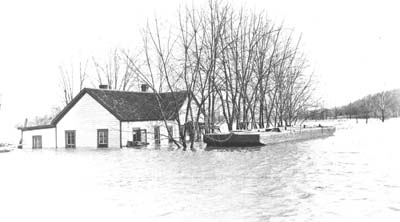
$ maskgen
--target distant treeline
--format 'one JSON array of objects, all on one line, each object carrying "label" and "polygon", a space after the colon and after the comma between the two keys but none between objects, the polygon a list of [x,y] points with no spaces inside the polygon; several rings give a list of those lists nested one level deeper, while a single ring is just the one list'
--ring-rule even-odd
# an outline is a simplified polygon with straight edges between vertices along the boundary
[{"label": "distant treeline", "polygon": [[366,119],[367,122],[369,118],[379,118],[383,122],[388,118],[400,116],[400,89],[394,89],[396,90],[385,91],[370,95],[364,97],[360,99],[343,106],[330,109],[323,108],[315,110],[309,112],[309,119],[325,119],[348,118],[361,118]]}]

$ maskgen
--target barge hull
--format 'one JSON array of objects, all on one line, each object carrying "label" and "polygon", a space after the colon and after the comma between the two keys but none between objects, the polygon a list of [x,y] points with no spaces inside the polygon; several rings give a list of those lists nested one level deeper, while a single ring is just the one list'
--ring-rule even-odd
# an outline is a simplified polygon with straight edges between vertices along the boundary
[{"label": "barge hull", "polygon": [[292,130],[280,132],[261,132],[257,133],[249,132],[235,132],[224,134],[208,134],[204,136],[204,141],[208,147],[244,147],[266,145],[287,142],[312,139],[329,136],[333,135],[335,131],[335,127],[316,127],[314,128],[309,128]]},{"label": "barge hull", "polygon": [[211,134],[205,135],[203,141],[208,145],[206,146],[219,147],[239,147],[254,146],[258,146],[263,145],[260,141],[260,134],[245,134],[230,133],[226,134]]},{"label": "barge hull", "polygon": [[260,142],[264,145],[268,145],[286,142],[290,142],[304,140],[314,139],[333,135],[335,131],[335,127],[315,127],[317,128],[312,128],[300,130],[292,131],[287,131],[279,133],[271,133],[269,134],[265,133],[261,133],[260,138]]}]

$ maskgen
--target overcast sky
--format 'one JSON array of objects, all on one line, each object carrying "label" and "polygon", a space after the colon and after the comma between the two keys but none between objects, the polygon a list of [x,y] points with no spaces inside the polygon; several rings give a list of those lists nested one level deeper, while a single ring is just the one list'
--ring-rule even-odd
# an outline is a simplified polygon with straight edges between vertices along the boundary
[{"label": "overcast sky", "polygon": [[[48,114],[53,106],[60,104],[60,91],[58,86],[59,66],[72,63],[92,56],[103,57],[113,48],[133,49],[140,41],[140,30],[145,24],[147,20],[157,16],[173,22],[180,4],[184,6],[185,0],[150,0],[130,1],[126,0],[92,1],[77,0],[61,1],[48,1],[40,0],[30,1],[8,0],[0,2],[0,95],[1,104],[0,111],[0,141],[15,139],[16,132],[14,126],[25,119],[40,115]],[[264,9],[275,23],[284,22],[285,26],[294,29],[297,34],[302,34],[302,46],[307,55],[311,67],[319,81],[318,92],[327,107],[340,106],[365,95],[386,89],[400,88],[400,76],[398,65],[400,46],[400,34],[399,27],[400,15],[396,1],[328,1],[308,0],[304,1],[288,0],[255,0],[241,1],[237,0],[235,4],[258,10]]]}]

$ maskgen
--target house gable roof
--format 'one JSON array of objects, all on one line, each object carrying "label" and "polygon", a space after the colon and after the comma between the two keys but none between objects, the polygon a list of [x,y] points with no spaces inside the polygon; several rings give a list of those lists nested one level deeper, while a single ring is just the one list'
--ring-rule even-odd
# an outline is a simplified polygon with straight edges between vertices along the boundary
[{"label": "house gable roof", "polygon": [[[154,93],[108,90],[84,88],[53,120],[51,125],[56,125],[81,98],[86,94],[90,95],[94,99],[112,114],[120,121],[140,121],[163,120],[163,113],[166,120],[172,120],[178,117],[179,111],[186,99],[187,95],[186,91],[171,92],[158,94],[159,97]],[[160,104],[157,99],[160,98]]]}]

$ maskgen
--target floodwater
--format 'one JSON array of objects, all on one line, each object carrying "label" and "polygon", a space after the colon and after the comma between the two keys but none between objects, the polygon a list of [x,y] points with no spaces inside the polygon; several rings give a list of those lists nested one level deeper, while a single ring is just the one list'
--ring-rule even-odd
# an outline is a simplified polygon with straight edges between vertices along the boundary
[{"label": "floodwater", "polygon": [[400,221],[400,136],[399,131],[400,119],[391,119],[384,123],[371,120],[367,126],[363,121],[339,122],[335,136],[321,139],[232,151],[203,151],[191,152],[160,150],[138,150],[134,149],[108,150],[17,150],[7,153],[0,153],[0,221]]}]

